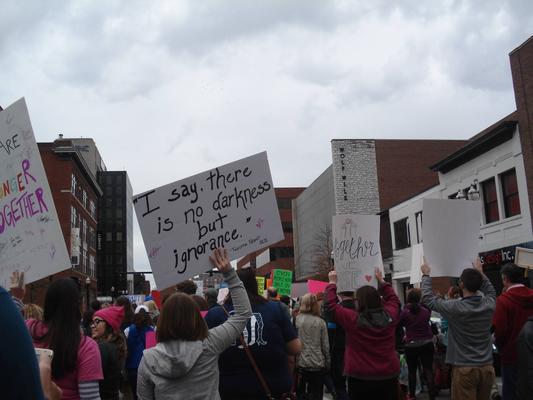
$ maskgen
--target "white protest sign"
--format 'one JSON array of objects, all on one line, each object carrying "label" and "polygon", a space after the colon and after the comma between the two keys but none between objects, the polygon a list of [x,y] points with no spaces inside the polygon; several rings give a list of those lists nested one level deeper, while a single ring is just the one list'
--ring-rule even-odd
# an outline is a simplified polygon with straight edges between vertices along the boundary
[{"label": "white protest sign", "polygon": [[143,294],[134,294],[130,295],[126,295],[126,297],[129,299],[130,303],[140,305],[144,303],[145,301],[145,295]]},{"label": "white protest sign", "polygon": [[424,255],[431,269],[431,275],[437,277],[459,277],[465,268],[472,267],[472,262],[478,257],[481,210],[481,205],[479,201],[439,199],[423,199],[423,222]]},{"label": "white protest sign", "polygon": [[362,286],[367,285],[377,287],[377,282],[375,276],[375,268],[378,267],[383,271],[383,264],[381,256],[380,243],[380,217],[376,215],[338,215],[333,217],[332,227],[334,260],[338,278],[337,287],[337,291],[353,291]]},{"label": "white protest sign", "polygon": [[133,200],[145,246],[158,288],[162,289],[211,269],[209,256],[215,248],[224,246],[228,250],[229,258],[233,260],[284,239],[266,151],[247,158],[239,160],[135,196]]},{"label": "white protest sign", "polygon": [[203,280],[193,280],[197,287],[196,293],[194,294],[201,296],[205,295],[204,294],[204,284]]},{"label": "white protest sign", "polygon": [[225,287],[227,288],[220,288],[217,297],[217,303],[219,304],[223,304],[225,299],[229,293],[229,288]]},{"label": "white protest sign", "polygon": [[410,284],[420,283],[422,278],[421,267],[422,266],[424,253],[423,252],[423,243],[419,243],[412,246],[411,251],[411,265],[410,280]]},{"label": "white protest sign", "polygon": [[70,261],[49,186],[32,128],[25,100],[22,98],[0,113],[0,285],[9,288],[10,277],[14,271],[24,272],[25,277],[24,282],[29,283],[71,267]]},{"label": "white protest sign", "polygon": [[515,252],[515,264],[523,268],[532,269],[533,269],[533,249],[524,248],[518,247],[516,247]]}]

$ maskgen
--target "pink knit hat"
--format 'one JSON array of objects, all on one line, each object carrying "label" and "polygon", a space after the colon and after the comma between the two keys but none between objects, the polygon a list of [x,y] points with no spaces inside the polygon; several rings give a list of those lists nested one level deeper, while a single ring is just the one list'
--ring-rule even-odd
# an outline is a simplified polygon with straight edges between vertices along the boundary
[{"label": "pink knit hat", "polygon": [[105,321],[115,331],[119,331],[125,314],[124,307],[111,306],[97,311],[94,313],[94,317],[99,317]]}]

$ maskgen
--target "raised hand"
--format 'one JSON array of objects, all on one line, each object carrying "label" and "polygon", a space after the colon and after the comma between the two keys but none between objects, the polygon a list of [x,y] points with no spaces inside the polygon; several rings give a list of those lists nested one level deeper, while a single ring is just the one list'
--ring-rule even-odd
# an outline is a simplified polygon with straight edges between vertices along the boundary
[{"label": "raised hand", "polygon": [[423,258],[423,262],[421,266],[421,271],[423,275],[430,275],[431,269],[424,256]]},{"label": "raised hand", "polygon": [[229,259],[227,250],[224,248],[217,248],[209,258],[214,267],[216,267],[219,271],[223,273],[231,271],[232,267]]},{"label": "raised hand", "polygon": [[328,273],[329,283],[332,284],[336,284],[337,282],[337,274],[335,270],[333,270]]},{"label": "raised hand", "polygon": [[17,270],[15,271],[14,271],[10,277],[10,289],[11,293],[14,297],[20,299],[21,301],[24,297],[25,293],[24,276],[24,272],[20,272]]},{"label": "raised hand", "polygon": [[383,278],[383,274],[381,270],[380,269],[376,267],[375,270],[375,276],[377,280],[378,283],[381,284],[385,282]]},{"label": "raised hand", "polygon": [[472,262],[472,264],[473,268],[477,270],[482,274],[483,274],[483,269],[481,261],[479,257],[478,256],[474,262]]}]

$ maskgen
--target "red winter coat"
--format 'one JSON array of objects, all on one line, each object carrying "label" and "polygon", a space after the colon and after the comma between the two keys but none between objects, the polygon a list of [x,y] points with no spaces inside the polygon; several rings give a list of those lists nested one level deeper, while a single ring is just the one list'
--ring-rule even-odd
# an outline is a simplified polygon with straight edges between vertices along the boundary
[{"label": "red winter coat", "polygon": [[501,363],[505,365],[512,365],[516,364],[518,355],[517,352],[517,338],[524,324],[528,317],[533,315],[533,290],[523,286],[512,288],[500,295],[496,301],[496,306],[493,318],[494,333],[496,341],[496,345],[501,353]]},{"label": "red winter coat", "polygon": [[380,327],[370,326],[359,321],[360,315],[357,310],[345,308],[337,303],[336,285],[330,283],[326,288],[326,306],[333,314],[335,321],[343,327],[346,333],[346,343],[344,371],[345,375],[361,379],[382,380],[388,379],[399,375],[400,367],[399,359],[395,349],[395,332],[399,319],[400,301],[390,284],[386,283],[380,288],[387,320]]}]

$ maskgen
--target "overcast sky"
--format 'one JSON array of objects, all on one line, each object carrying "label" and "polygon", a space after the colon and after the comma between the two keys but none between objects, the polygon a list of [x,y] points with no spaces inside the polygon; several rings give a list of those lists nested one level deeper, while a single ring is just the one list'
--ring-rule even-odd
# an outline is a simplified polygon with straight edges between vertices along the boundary
[{"label": "overcast sky", "polygon": [[[330,140],[334,138],[468,138],[515,109],[508,54],[533,34],[533,4],[532,0],[406,1],[225,0],[177,1],[41,1],[1,0],[0,5],[0,105],[5,107],[24,95],[27,102],[37,141],[53,141],[60,132],[66,137],[93,137],[109,170],[127,170],[135,194],[264,150],[267,150],[275,186],[308,186],[331,162]],[[136,227],[135,258],[136,269],[149,269],[141,238]]]}]

